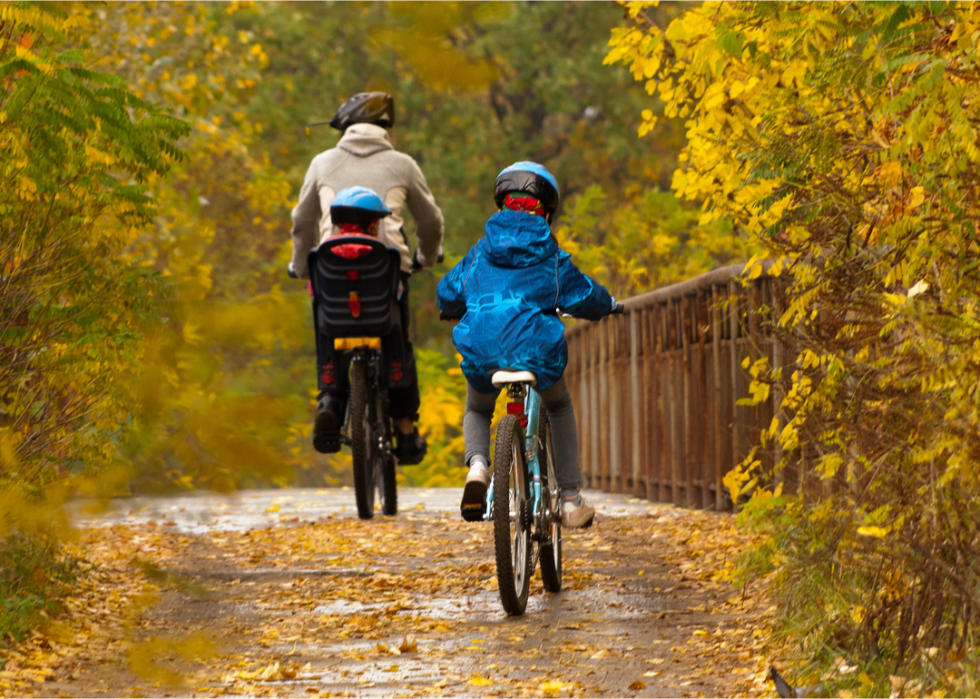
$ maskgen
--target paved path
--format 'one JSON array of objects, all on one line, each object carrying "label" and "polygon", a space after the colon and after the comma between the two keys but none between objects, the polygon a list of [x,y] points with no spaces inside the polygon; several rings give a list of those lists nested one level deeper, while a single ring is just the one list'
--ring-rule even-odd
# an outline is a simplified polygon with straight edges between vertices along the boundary
[{"label": "paved path", "polygon": [[[74,510],[78,523],[84,526],[99,526],[119,524],[168,523],[181,533],[204,534],[210,531],[244,531],[249,529],[279,525],[287,526],[316,521],[322,518],[356,518],[353,488],[346,487],[329,489],[244,490],[228,495],[199,492],[173,497],[142,497],[113,500],[106,507],[97,503],[77,503]],[[398,492],[400,512],[457,513],[462,493],[462,488],[400,488]],[[595,491],[585,491],[586,497],[595,504],[600,517],[616,517],[659,513],[673,508],[638,499]]]},{"label": "paved path", "polygon": [[[726,555],[711,549],[732,523],[726,516],[692,512],[602,493],[588,493],[600,512],[596,527],[565,534],[564,587],[560,594],[546,595],[536,574],[526,615],[514,619],[500,611],[490,527],[462,522],[456,513],[461,489],[400,489],[400,515],[360,522],[354,515],[353,491],[300,489],[117,500],[99,514],[77,505],[78,524],[94,528],[120,524],[127,541],[136,542],[147,570],[160,588],[159,602],[143,611],[117,647],[129,650],[74,660],[70,672],[42,685],[46,696],[276,695],[311,696],[714,696],[765,692],[758,679],[760,662],[752,638],[753,612],[716,578]],[[176,688],[133,672],[142,656],[151,657],[157,678],[184,676],[184,684]],[[185,642],[213,649],[186,653]]]}]

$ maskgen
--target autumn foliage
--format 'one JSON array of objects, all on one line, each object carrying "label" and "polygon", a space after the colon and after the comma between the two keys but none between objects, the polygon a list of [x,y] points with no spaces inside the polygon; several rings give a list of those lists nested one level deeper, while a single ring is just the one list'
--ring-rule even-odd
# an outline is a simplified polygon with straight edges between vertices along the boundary
[{"label": "autumn foliage", "polygon": [[[787,456],[778,468],[799,467],[805,476],[783,487],[758,491],[747,512],[772,533],[769,545],[758,552],[755,569],[774,570],[788,632],[811,664],[801,673],[815,675],[841,653],[867,666],[865,691],[890,693],[889,672],[902,683],[902,674],[921,672],[925,681],[955,692],[975,693],[974,672],[962,658],[973,657],[980,592],[980,438],[980,352],[977,338],[980,247],[977,239],[980,8],[971,3],[704,3],[662,27],[650,16],[648,3],[628,3],[632,23],[615,32],[607,62],[623,62],[663,104],[665,115],[687,119],[688,143],[671,185],[680,197],[704,202],[701,224],[723,218],[765,250],[784,286],[784,302],[773,330],[795,358],[793,365],[758,375],[759,384],[781,383],[783,417],[761,436],[764,444],[779,441]],[[640,132],[657,131],[655,115],[646,111]],[[754,461],[741,466],[747,474],[762,466]]]},{"label": "autumn foliage", "polygon": [[27,531],[44,520],[37,507],[47,500],[59,501],[67,474],[86,475],[87,467],[110,459],[131,412],[125,380],[136,371],[139,335],[157,316],[155,304],[163,287],[150,268],[123,253],[157,210],[147,184],[183,157],[175,142],[188,131],[186,124],[131,94],[121,79],[85,68],[80,51],[62,51],[65,42],[82,28],[77,17],[65,17],[52,8],[3,5],[0,9],[0,158],[4,184],[0,191],[0,412],[0,535],[14,525]]}]

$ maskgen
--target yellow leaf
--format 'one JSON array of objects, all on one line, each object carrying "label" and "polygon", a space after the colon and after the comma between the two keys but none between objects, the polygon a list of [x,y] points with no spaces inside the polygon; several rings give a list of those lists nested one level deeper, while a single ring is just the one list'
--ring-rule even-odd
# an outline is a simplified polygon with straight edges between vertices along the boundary
[{"label": "yellow leaf", "polygon": [[556,694],[562,692],[564,689],[573,687],[573,683],[564,683],[560,681],[551,681],[542,683],[538,687],[539,690],[547,694]]},{"label": "yellow leaf", "polygon": [[907,294],[907,298],[912,298],[921,294],[928,290],[930,285],[923,280],[921,280],[911,287]]},{"label": "yellow leaf", "polygon": [[917,208],[923,204],[925,197],[923,187],[919,186],[920,187],[913,187],[910,192],[908,204],[909,208]]},{"label": "yellow leaf", "polygon": [[888,534],[888,530],[884,528],[875,526],[862,526],[857,529],[857,533],[861,536],[883,538]]},{"label": "yellow leaf", "polygon": [[266,512],[279,512],[281,508],[277,505],[273,505],[267,508],[266,507]]},{"label": "yellow leaf", "polygon": [[469,680],[469,684],[476,686],[490,686],[494,684],[493,681],[478,675],[473,677]]}]

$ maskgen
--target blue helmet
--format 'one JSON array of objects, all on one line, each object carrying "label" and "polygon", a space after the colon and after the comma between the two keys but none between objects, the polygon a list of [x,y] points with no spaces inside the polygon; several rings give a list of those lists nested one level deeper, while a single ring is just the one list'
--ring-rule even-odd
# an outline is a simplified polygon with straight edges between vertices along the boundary
[{"label": "blue helmet", "polygon": [[559,187],[556,180],[546,168],[534,162],[522,161],[514,164],[506,168],[497,176],[494,188],[494,198],[498,207],[502,206],[505,195],[512,192],[524,192],[539,200],[545,208],[552,212],[556,210],[560,201]]},{"label": "blue helmet", "polygon": [[337,193],[330,206],[331,221],[336,224],[347,223],[354,223],[366,228],[374,221],[389,216],[393,212],[385,206],[379,195],[369,188],[358,186],[346,188]]}]

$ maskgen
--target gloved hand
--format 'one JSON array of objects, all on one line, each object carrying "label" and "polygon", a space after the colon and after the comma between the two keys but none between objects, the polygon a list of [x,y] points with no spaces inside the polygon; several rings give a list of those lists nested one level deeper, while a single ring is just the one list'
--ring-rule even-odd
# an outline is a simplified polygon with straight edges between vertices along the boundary
[{"label": "gloved hand", "polygon": [[[414,271],[422,270],[424,267],[418,259],[419,251],[417,247],[413,254],[411,268]],[[438,264],[444,262],[444,252],[441,245],[437,254],[436,263]]]},{"label": "gloved hand", "polygon": [[296,271],[292,262],[289,262],[287,270],[288,276],[293,279],[300,279]]},{"label": "gloved hand", "polygon": [[618,303],[614,296],[612,298],[612,302],[610,312],[610,314],[625,314],[625,309],[622,305]]}]

